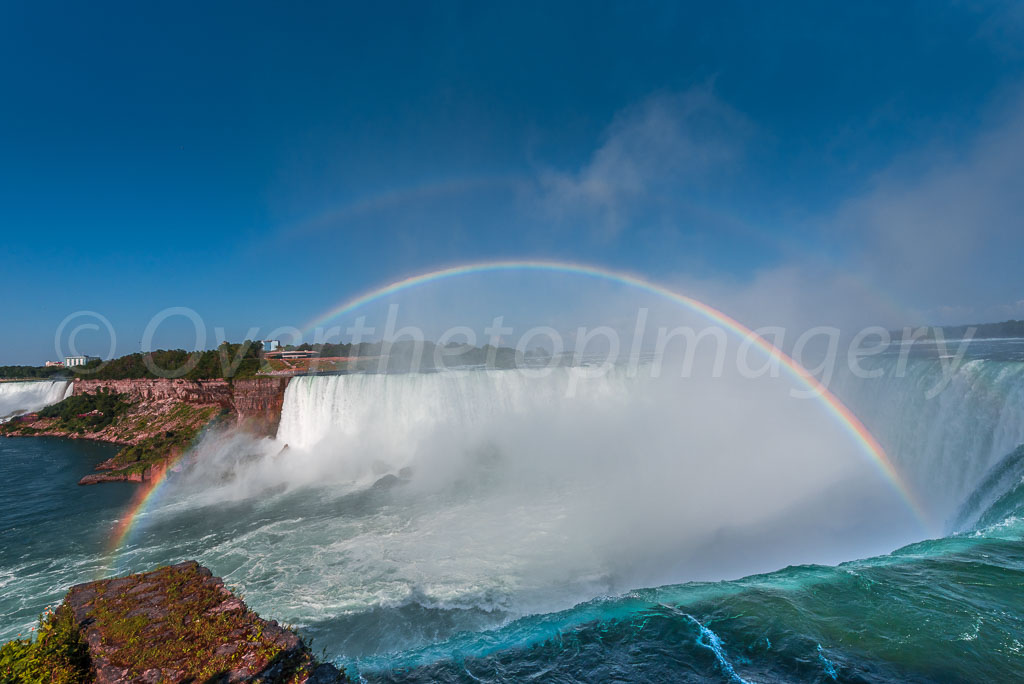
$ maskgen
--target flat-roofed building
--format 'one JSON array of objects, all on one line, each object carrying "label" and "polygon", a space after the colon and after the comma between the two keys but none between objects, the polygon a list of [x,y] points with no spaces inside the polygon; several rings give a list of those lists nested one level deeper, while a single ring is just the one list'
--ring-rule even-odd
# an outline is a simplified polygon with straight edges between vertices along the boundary
[{"label": "flat-roofed building", "polygon": [[83,366],[92,361],[97,361],[101,358],[92,356],[81,355],[77,356],[65,357],[64,365],[67,367]]}]

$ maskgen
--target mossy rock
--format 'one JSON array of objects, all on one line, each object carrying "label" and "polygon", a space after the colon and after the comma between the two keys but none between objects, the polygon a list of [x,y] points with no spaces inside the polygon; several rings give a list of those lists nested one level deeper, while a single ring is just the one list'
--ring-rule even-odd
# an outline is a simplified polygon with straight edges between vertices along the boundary
[{"label": "mossy rock", "polygon": [[193,560],[142,574],[73,586],[56,612],[44,614],[38,638],[12,641],[0,647],[0,684],[29,683],[77,684],[83,682],[118,684],[133,682],[251,682],[307,684],[348,681],[334,666],[318,663],[300,637],[273,621],[263,620],[225,587],[221,580]]}]

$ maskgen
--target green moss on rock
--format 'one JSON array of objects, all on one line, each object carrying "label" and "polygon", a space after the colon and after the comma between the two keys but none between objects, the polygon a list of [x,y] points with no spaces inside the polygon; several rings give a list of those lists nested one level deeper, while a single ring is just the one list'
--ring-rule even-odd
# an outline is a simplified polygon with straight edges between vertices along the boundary
[{"label": "green moss on rock", "polygon": [[302,638],[273,621],[262,620],[205,568],[191,561],[141,574],[73,586],[58,611],[43,616],[38,638],[12,641],[0,648],[0,683],[77,683],[119,684],[131,682],[247,682],[323,684],[348,681],[334,666],[317,663]]}]

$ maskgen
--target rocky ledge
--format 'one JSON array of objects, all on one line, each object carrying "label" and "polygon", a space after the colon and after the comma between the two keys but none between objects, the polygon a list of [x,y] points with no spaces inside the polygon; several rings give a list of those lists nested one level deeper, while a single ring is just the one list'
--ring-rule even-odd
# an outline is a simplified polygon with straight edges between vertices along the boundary
[{"label": "rocky ledge", "polygon": [[[38,413],[22,416],[0,426],[0,436],[48,436],[103,441],[124,446],[115,457],[97,466],[98,473],[83,477],[78,484],[87,485],[113,481],[143,482],[157,479],[165,470],[171,460],[190,448],[201,433],[214,421],[236,426],[259,436],[274,436],[279,423],[288,377],[260,377],[230,381],[223,380],[195,381],[177,379],[75,380],[72,397],[43,412],[74,402],[83,407],[65,418],[43,417]],[[105,415],[99,410],[88,411],[88,401],[103,396],[119,397],[124,406],[108,420],[101,420]]]},{"label": "rocky ledge", "polygon": [[[227,589],[210,571],[192,560],[141,574],[78,585],[71,589],[59,609],[48,618],[52,624],[65,623],[63,641],[70,643],[62,652],[76,655],[53,671],[65,676],[72,667],[82,676],[73,680],[109,684],[135,682],[287,682],[316,684],[350,681],[332,665],[318,663],[299,636],[273,621],[263,620]],[[36,642],[11,642],[29,654],[13,664],[48,661],[28,658],[31,649],[48,647],[54,653],[53,642],[60,628],[43,623]],[[7,675],[15,675],[12,681],[41,672],[0,672],[0,681]]]}]

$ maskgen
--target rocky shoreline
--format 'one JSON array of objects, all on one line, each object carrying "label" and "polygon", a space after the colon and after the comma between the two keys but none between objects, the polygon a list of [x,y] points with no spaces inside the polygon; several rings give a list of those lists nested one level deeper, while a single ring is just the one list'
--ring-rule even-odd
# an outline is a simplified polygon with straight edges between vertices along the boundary
[{"label": "rocky shoreline", "polygon": [[102,441],[124,447],[115,457],[98,465],[96,473],[83,477],[78,484],[88,485],[106,482],[147,482],[159,477],[172,459],[188,448],[202,432],[215,422],[223,422],[259,435],[270,436],[275,434],[280,418],[288,377],[268,377],[229,381],[225,380],[193,381],[177,379],[75,380],[71,398],[96,396],[100,393],[108,393],[122,397],[129,407],[111,423],[95,430],[81,428],[69,429],[59,419],[32,414],[22,416],[0,426],[0,434],[11,437],[24,436],[44,436]]},{"label": "rocky shoreline", "polygon": [[258,616],[218,578],[193,560],[139,574],[72,586],[56,611],[42,616],[38,638],[12,641],[0,648],[0,681],[94,682],[98,684],[211,682],[251,682],[305,684],[341,683],[350,681],[333,665],[317,662],[307,645],[295,632]]}]

